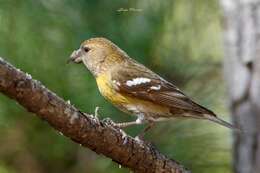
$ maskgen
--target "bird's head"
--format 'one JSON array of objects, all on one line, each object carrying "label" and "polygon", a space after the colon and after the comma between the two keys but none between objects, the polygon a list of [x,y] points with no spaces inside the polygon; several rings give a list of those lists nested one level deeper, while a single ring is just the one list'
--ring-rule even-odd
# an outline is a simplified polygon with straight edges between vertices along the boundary
[{"label": "bird's head", "polygon": [[123,57],[127,55],[119,48],[113,43],[112,42],[105,38],[92,38],[83,42],[78,50],[73,51],[68,62],[81,63],[83,62],[84,64],[92,73],[95,76],[104,71],[108,66],[115,65],[112,63],[115,63],[120,62]]}]

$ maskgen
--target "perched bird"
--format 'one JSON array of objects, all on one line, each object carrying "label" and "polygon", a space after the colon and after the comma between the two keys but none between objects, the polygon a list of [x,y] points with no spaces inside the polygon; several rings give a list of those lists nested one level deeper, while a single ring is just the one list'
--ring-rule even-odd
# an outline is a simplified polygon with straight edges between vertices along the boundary
[{"label": "perched bird", "polygon": [[82,63],[86,66],[96,79],[97,85],[101,94],[119,109],[127,113],[136,115],[137,117],[136,121],[122,123],[118,123],[117,126],[121,127],[125,127],[136,124],[141,124],[147,122],[148,124],[147,130],[157,121],[167,120],[180,117],[200,119],[205,120],[209,120],[229,128],[236,129],[234,126],[217,117],[213,112],[193,101],[178,88],[173,84],[167,81],[146,67],[131,58],[122,50],[112,42],[105,38],[92,38],[83,42],[78,50],[75,50],[71,55],[69,62]]}]

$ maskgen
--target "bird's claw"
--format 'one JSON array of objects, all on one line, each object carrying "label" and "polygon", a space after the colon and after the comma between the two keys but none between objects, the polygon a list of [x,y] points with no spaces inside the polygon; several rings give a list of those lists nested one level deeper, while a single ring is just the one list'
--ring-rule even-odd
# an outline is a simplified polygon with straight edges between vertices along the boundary
[{"label": "bird's claw", "polygon": [[99,109],[98,105],[95,109],[94,116],[97,120],[99,115],[98,113]]},{"label": "bird's claw", "polygon": [[81,113],[87,117],[90,116],[94,121],[100,125],[100,122],[98,118],[99,117],[93,116],[93,114],[90,114],[82,112]]},{"label": "bird's claw", "polygon": [[140,142],[144,142],[144,134],[140,134],[136,136],[135,139]]},{"label": "bird's claw", "polygon": [[119,128],[116,123],[113,122],[112,119],[108,118],[104,118],[102,121],[102,123],[103,123],[107,125],[112,126],[116,128]]},{"label": "bird's claw", "polygon": [[136,140],[143,145],[146,145],[150,147],[148,148],[155,149],[156,148],[154,144],[152,142],[145,140],[143,135],[139,135],[135,137],[135,141]]}]

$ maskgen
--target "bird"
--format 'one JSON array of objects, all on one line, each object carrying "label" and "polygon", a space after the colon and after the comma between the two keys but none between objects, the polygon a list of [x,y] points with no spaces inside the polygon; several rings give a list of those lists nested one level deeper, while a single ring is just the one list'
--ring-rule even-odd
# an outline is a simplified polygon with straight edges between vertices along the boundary
[{"label": "bird", "polygon": [[208,120],[216,123],[231,129],[237,130],[238,128],[218,117],[214,112],[195,102],[171,82],[169,82],[161,77],[156,73],[130,57],[128,54],[111,41],[103,37],[97,37],[88,39],[82,42],[79,49],[73,51],[68,61],[78,64],[83,63],[96,80],[97,86],[102,96],[120,110],[131,115],[137,116],[136,121],[125,122],[116,124],[117,127],[124,128],[129,126],[147,123],[149,125],[145,128],[144,132],[148,131],[157,121],[167,121],[174,118],[190,118],[204,120]]}]

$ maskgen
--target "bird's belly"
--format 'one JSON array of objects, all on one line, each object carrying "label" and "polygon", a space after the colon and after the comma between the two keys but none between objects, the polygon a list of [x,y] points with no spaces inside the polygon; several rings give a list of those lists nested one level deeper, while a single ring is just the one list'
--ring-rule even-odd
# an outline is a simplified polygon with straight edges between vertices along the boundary
[{"label": "bird's belly", "polygon": [[[152,103],[147,101],[139,100],[140,101],[133,100],[131,103],[131,101],[126,104],[123,104],[124,109],[125,109],[132,114],[137,115],[143,115],[146,120],[155,121],[160,121],[170,116],[170,112],[168,108],[158,105],[156,105]],[[130,100],[132,99],[131,97]]]}]

